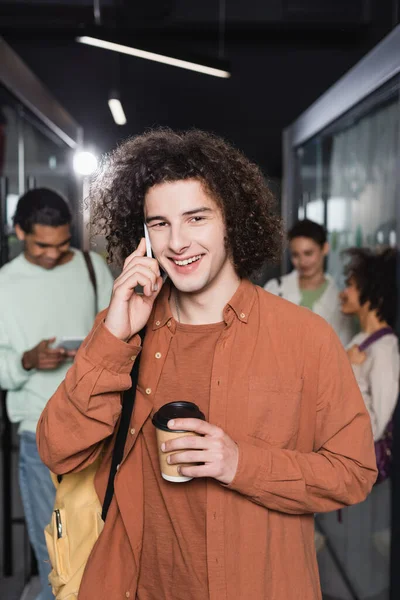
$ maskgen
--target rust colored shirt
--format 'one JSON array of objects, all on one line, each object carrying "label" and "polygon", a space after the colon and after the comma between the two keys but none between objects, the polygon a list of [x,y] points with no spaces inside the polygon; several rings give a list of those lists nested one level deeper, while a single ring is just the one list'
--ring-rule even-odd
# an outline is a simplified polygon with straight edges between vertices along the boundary
[{"label": "rust colored shirt", "polygon": [[[210,600],[320,600],[321,596],[314,544],[314,513],[330,511],[364,500],[375,481],[377,472],[370,420],[345,351],[331,327],[320,317],[243,280],[238,289],[223,311],[225,326],[215,346],[210,385],[209,422],[220,427],[238,444],[239,456],[237,473],[229,486],[206,479],[206,524],[207,570]],[[104,456],[95,481],[98,497],[103,500],[109,472],[113,441],[121,408],[121,393],[130,387],[130,370],[138,352],[142,353],[136,400],[122,462],[115,478],[115,491],[104,528],[89,557],[79,592],[79,600],[122,600],[136,596],[143,546],[143,515],[147,501],[143,484],[143,428],[150,418],[169,348],[177,330],[168,302],[169,288],[168,282],[161,291],[148,324],[142,350],[139,335],[126,343],[114,337],[103,324],[104,314],[100,314],[91,333],[81,347],[65,380],[47,404],[38,424],[37,437],[41,458],[57,475],[80,470],[92,463],[104,449]]]},{"label": "rust colored shirt", "polygon": [[[170,483],[161,478],[154,425],[149,418],[142,428],[143,442],[143,460],[144,514],[143,542],[137,596],[138,600],[203,600],[208,597],[206,538],[206,479],[197,479],[184,483]],[[225,324],[219,323],[210,325],[194,325],[177,324],[176,333],[171,343],[157,390],[154,396],[152,414],[166,403],[178,400],[190,401],[196,403],[208,421],[212,367],[215,347]]]}]

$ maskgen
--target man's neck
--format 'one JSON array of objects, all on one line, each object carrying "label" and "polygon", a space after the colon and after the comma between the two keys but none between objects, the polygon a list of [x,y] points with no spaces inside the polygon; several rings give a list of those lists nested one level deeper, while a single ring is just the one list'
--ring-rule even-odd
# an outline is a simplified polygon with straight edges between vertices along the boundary
[{"label": "man's neck", "polygon": [[189,293],[181,292],[173,288],[170,301],[171,309],[175,319],[185,324],[198,325],[216,323],[223,321],[223,312],[226,305],[236,292],[240,284],[240,279],[234,271],[221,277],[219,276],[206,288],[197,293]]},{"label": "man's neck", "polygon": [[[69,262],[73,259],[74,255],[74,251],[70,250],[62,256],[60,260],[53,268],[56,268]],[[31,256],[24,250],[24,256],[27,261],[37,266],[41,266],[34,260],[33,260]]]}]

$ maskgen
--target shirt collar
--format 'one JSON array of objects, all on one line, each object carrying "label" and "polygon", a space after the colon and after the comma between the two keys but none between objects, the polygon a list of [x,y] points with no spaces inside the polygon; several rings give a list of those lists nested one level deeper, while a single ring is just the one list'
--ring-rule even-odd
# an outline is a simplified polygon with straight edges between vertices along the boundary
[{"label": "shirt collar", "polygon": [[[223,312],[224,321],[229,325],[232,321],[234,317],[241,322],[247,324],[248,320],[256,298],[256,292],[255,287],[250,281],[243,279],[235,293],[231,299],[226,305]],[[167,325],[174,332],[176,324],[171,311],[169,301],[171,288],[171,284],[168,280],[164,285],[157,299],[152,316],[152,329],[155,330]]]}]

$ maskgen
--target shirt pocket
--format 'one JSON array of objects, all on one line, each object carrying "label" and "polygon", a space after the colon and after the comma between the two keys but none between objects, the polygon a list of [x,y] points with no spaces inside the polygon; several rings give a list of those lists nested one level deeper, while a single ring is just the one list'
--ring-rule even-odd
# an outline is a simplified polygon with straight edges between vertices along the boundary
[{"label": "shirt pocket", "polygon": [[283,385],[279,383],[270,384],[264,377],[249,377],[249,393],[247,413],[248,431],[249,436],[279,447],[294,449],[296,444],[300,420],[303,379],[299,379]]}]

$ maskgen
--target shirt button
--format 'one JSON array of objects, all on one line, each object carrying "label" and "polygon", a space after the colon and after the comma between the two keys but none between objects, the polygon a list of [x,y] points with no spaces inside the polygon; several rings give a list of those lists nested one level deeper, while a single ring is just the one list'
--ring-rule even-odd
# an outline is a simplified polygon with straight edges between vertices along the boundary
[{"label": "shirt button", "polygon": [[246,316],[245,313],[242,312],[240,315],[240,316],[243,320]]},{"label": "shirt button", "polygon": [[167,325],[170,329],[171,325],[171,322],[169,321],[168,320]]},{"label": "shirt button", "polygon": [[130,593],[128,590],[125,594],[126,598],[129,598],[130,597]]},{"label": "shirt button", "polygon": [[116,467],[117,472],[118,471],[120,467],[120,465],[119,463]]},{"label": "shirt button", "polygon": [[160,325],[160,321],[159,320],[155,322],[155,325],[158,326]]},{"label": "shirt button", "polygon": [[133,354],[130,358],[131,361],[134,361],[136,358],[135,354],[134,356]]},{"label": "shirt button", "polygon": [[162,353],[158,352],[155,354],[155,358],[158,359],[160,359],[162,355],[160,354]]},{"label": "shirt button", "polygon": [[131,435],[134,435],[136,431],[133,427],[130,431]]},{"label": "shirt button", "polygon": [[145,391],[146,394],[149,395],[150,395],[152,390],[150,389],[152,388],[147,388]]}]

